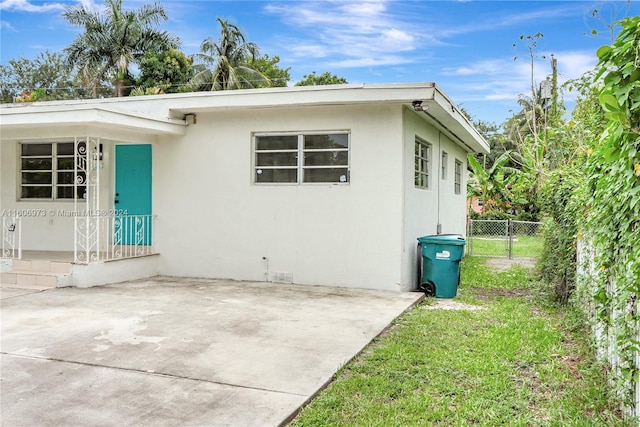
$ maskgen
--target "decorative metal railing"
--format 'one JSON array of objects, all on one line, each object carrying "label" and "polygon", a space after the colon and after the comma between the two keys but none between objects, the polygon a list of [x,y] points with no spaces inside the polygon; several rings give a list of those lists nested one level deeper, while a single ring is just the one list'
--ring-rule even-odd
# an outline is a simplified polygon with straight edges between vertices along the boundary
[{"label": "decorative metal railing", "polygon": [[128,215],[106,216],[95,216],[75,217],[75,229],[74,262],[84,264],[144,256],[153,254],[152,232],[155,215]]},{"label": "decorative metal railing", "polygon": [[22,255],[21,229],[22,219],[20,216],[2,216],[2,237],[0,258],[6,258],[21,259]]}]

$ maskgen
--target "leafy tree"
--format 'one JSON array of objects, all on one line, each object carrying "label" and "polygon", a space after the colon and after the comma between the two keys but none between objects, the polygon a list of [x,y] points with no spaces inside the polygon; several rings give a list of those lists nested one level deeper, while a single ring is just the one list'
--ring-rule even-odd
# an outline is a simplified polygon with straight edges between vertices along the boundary
[{"label": "leafy tree", "polygon": [[271,81],[263,74],[254,68],[250,63],[256,59],[260,49],[255,43],[247,42],[245,36],[237,26],[219,18],[215,18],[221,27],[220,38],[216,41],[209,37],[203,41],[200,48],[201,52],[193,56],[202,63],[197,73],[191,81],[200,90],[230,90],[269,86]]},{"label": "leafy tree", "polygon": [[344,84],[348,83],[347,79],[343,77],[340,77],[327,71],[320,75],[317,75],[315,70],[311,73],[303,76],[303,79],[297,82],[294,86],[308,86],[323,85]]},{"label": "leafy tree", "polygon": [[[517,147],[513,140],[508,138],[508,136],[504,132],[504,125],[500,126],[493,122],[488,122],[480,120],[474,120],[473,125],[489,144],[490,150],[490,154],[477,154],[476,157],[482,164],[485,169],[493,165],[496,159],[506,152],[515,150]],[[515,163],[510,160],[505,166],[515,167]]]},{"label": "leafy tree", "polygon": [[173,48],[162,53],[151,51],[147,52],[140,60],[140,75],[136,82],[139,87],[144,91],[156,88],[160,89],[159,91],[151,90],[150,93],[171,93],[192,91],[189,82],[194,74],[194,70],[192,66],[192,59],[188,57],[183,53]]},{"label": "leafy tree", "polygon": [[469,197],[480,197],[484,202],[482,210],[483,214],[490,211],[497,210],[504,212],[512,208],[513,203],[517,201],[514,194],[510,190],[511,185],[521,172],[517,169],[506,166],[510,159],[511,152],[507,151],[497,158],[491,166],[486,168],[470,153],[468,157],[468,162],[472,172],[467,188]]},{"label": "leafy tree", "polygon": [[66,8],[62,15],[72,25],[85,29],[65,50],[68,64],[77,68],[90,83],[102,79],[113,79],[116,96],[124,96],[124,82],[132,79],[130,68],[131,64],[137,63],[147,51],[163,51],[178,47],[179,41],[175,36],[163,31],[158,31],[155,27],[168,18],[161,3],[146,4],[134,11],[122,11],[123,0],[105,0],[107,8],[105,13],[90,9],[86,4]]},{"label": "leafy tree", "polygon": [[44,100],[67,99],[75,98],[81,95],[78,85],[74,81],[73,73],[66,65],[63,54],[45,51],[32,60],[23,58],[9,60],[7,65],[0,65],[0,78],[2,98],[2,102],[11,103],[17,96],[31,98],[31,100]]},{"label": "leafy tree", "polygon": [[[271,57],[266,54],[261,57],[254,58],[250,58],[248,62],[249,65],[269,79],[272,87],[286,87],[288,83],[291,80],[290,73],[291,66],[285,69],[279,67],[280,57],[278,56]],[[259,84],[254,87],[267,87],[267,84]]]}]

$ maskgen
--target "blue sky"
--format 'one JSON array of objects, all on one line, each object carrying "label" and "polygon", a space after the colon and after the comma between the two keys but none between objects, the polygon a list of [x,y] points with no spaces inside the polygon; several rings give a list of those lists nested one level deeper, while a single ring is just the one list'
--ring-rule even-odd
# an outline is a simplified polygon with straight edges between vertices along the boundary
[{"label": "blue sky", "polygon": [[[554,54],[557,59],[561,82],[577,77],[595,65],[597,48],[612,41],[604,22],[592,17],[593,8],[598,9],[605,22],[612,22],[627,16],[640,14],[640,2],[546,1],[387,1],[383,0],[337,1],[272,1],[164,0],[163,4],[170,18],[160,27],[181,37],[183,51],[188,54],[197,53],[203,39],[210,36],[217,38],[219,32],[216,17],[225,18],[242,28],[249,40],[259,44],[262,53],[280,56],[282,68],[290,67],[293,83],[314,70],[320,73],[327,71],[345,77],[352,83],[436,82],[454,101],[479,119],[500,123],[518,109],[517,96],[529,92],[530,67],[526,44],[518,40],[520,35],[544,34],[538,42],[534,76],[537,83],[550,73],[549,55]],[[98,0],[39,1],[33,0],[0,0],[0,62],[6,64],[9,59],[20,57],[32,58],[42,51],[62,51],[80,30],[67,24],[59,15],[65,6],[83,3],[98,7],[103,3]],[[151,1],[124,0],[124,8],[134,8]],[[572,94],[567,94],[564,101],[571,107]]]}]

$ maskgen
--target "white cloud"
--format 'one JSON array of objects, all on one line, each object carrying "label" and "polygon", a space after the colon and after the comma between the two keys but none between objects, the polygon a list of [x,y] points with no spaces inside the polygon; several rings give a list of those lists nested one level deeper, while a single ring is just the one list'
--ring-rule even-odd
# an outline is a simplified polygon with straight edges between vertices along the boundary
[{"label": "white cloud", "polygon": [[27,0],[2,0],[0,3],[0,10],[14,11],[27,12],[35,12],[39,13],[64,10],[65,5],[61,3],[52,3],[34,4]]},{"label": "white cloud", "polygon": [[447,26],[440,29],[442,36],[445,37],[482,31],[494,31],[499,28],[508,27],[521,26],[527,23],[544,22],[566,16],[574,16],[577,14],[584,13],[585,5],[580,3],[556,6],[553,2],[549,2],[550,7],[538,10],[513,14],[506,14],[502,12],[497,7],[496,11],[489,11],[481,17],[470,23]]},{"label": "white cloud", "polygon": [[597,58],[594,52],[590,51],[568,51],[557,53],[555,56],[558,61],[558,71],[562,81],[565,81],[577,78],[586,72],[592,70],[595,66],[597,62]]},{"label": "white cloud", "polygon": [[501,73],[505,70],[505,66],[510,65],[504,60],[486,60],[455,68],[445,68],[442,74],[445,75],[458,76],[481,75],[492,75]]},{"label": "white cloud", "polygon": [[362,67],[378,65],[387,65],[411,62],[412,58],[389,54],[414,51],[422,41],[429,39],[416,37],[417,32],[413,21],[404,21],[393,15],[388,9],[389,1],[381,1],[352,2],[334,1],[317,2],[277,3],[269,4],[264,8],[267,13],[280,15],[284,22],[295,27],[300,37],[296,39],[288,39],[284,41],[293,57],[292,61],[300,61],[306,59],[330,59],[325,65],[337,67]]},{"label": "white cloud", "polygon": [[18,31],[7,21],[2,20],[1,22],[0,20],[0,29],[8,30],[11,31]]},{"label": "white cloud", "polygon": [[[444,77],[442,84],[448,87],[457,102],[491,102],[510,101],[514,104],[520,95],[530,96],[531,78],[531,64],[522,58],[514,62],[512,58],[499,58],[472,62],[458,67],[446,68],[440,73]],[[558,84],[562,85],[566,81],[577,78],[586,72],[592,70],[596,62],[596,58],[592,52],[584,51],[559,51],[554,54],[558,62]],[[544,53],[545,59],[536,60],[534,64],[534,83],[537,87],[541,81],[551,74],[550,54]],[[575,99],[575,93],[564,93],[565,102]]]},{"label": "white cloud", "polygon": [[327,66],[332,67],[348,68],[359,67],[363,67],[384,66],[405,64],[413,62],[410,58],[397,56],[377,56],[375,57],[365,57],[341,60],[333,61],[326,63]]},{"label": "white cloud", "polygon": [[319,58],[323,58],[327,56],[327,53],[323,45],[308,43],[300,43],[302,44],[293,45],[288,48],[295,56],[300,57]]}]

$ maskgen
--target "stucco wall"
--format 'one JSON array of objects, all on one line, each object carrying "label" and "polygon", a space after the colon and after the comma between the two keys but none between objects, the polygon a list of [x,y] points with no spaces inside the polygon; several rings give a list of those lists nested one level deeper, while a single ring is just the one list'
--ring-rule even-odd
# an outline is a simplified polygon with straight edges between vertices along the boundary
[{"label": "stucco wall", "polygon": [[[74,142],[74,136],[50,138],[46,136],[42,138],[32,138],[24,140],[14,140],[4,139],[0,145],[0,214],[13,215],[16,211],[22,215],[22,250],[40,250],[73,251],[74,247],[74,200],[43,201],[39,200],[19,200],[19,142]],[[114,174],[115,142],[105,139],[100,139],[103,149],[103,159],[100,165],[99,173],[100,193],[100,211],[107,213],[114,208]],[[82,212],[86,211],[86,205],[85,201],[78,201],[77,211]],[[148,143],[140,139],[139,143]]]},{"label": "stucco wall", "polygon": [[[276,272],[291,273],[295,283],[345,286],[397,290],[402,288],[401,282],[402,152],[401,108],[372,106],[352,107],[327,106],[310,108],[248,110],[243,113],[197,114],[197,124],[189,127],[186,137],[176,140],[160,142],[154,149],[154,209],[157,214],[155,243],[162,255],[161,274],[229,278],[248,280],[262,280]],[[345,185],[256,185],[252,183],[252,132],[331,131],[350,130],[351,183]]]},{"label": "stucco wall", "polygon": [[[466,172],[466,152],[427,122],[424,116],[399,105],[363,105],[286,108],[258,108],[197,114],[197,123],[188,127],[185,136],[150,137],[148,141],[128,138],[132,142],[153,143],[153,213],[157,215],[154,225],[154,248],[161,253],[157,263],[160,274],[180,276],[230,278],[241,280],[272,280],[274,273],[289,273],[295,283],[400,290],[414,289],[416,280],[416,237],[436,233],[439,222],[443,233],[465,234],[465,207],[466,173],[462,174],[461,195],[454,195],[454,161],[460,159]],[[252,182],[253,132],[321,132],[346,131],[350,132],[350,183],[346,185],[257,185]],[[0,209],[37,209],[56,210],[73,209],[73,201],[45,202],[17,201],[18,143],[3,137],[0,147]],[[23,226],[23,249],[73,250],[73,219],[50,215],[26,220]],[[430,190],[414,188],[414,142],[416,135],[432,144],[432,179]],[[122,142],[102,139],[104,154],[101,172],[101,209],[113,209],[115,145]],[[448,152],[447,179],[440,180],[442,149]]]},{"label": "stucco wall", "polygon": [[[404,109],[403,194],[403,207],[402,280],[407,286],[415,287],[417,280],[417,267],[420,257],[417,251],[417,237],[439,233],[437,225],[441,224],[441,234],[466,234],[466,161],[467,153],[436,128],[425,121],[421,114],[408,109]],[[414,184],[414,145],[416,136],[431,144],[431,185],[429,189],[417,189]],[[462,162],[461,190],[459,195],[454,193],[454,175],[456,159]],[[447,170],[445,179],[442,179],[442,151],[447,152]]]}]

